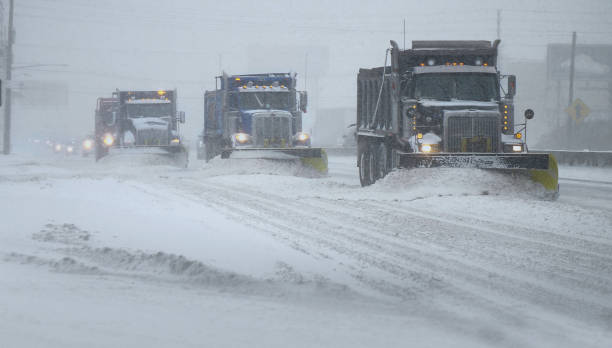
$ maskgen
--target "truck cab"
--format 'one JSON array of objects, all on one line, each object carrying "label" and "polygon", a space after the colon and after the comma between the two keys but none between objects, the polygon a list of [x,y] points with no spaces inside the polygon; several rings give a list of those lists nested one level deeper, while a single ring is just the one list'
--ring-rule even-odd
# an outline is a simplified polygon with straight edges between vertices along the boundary
[{"label": "truck cab", "polygon": [[153,147],[173,153],[185,152],[179,132],[179,124],[185,121],[184,112],[177,111],[176,90],[136,91],[117,91],[113,93],[113,98],[100,98],[97,105],[95,134],[96,140],[96,160],[107,154],[111,148],[142,148]]},{"label": "truck cab", "polygon": [[236,150],[259,149],[285,149],[310,146],[310,135],[302,131],[302,115],[306,112],[307,98],[306,92],[296,91],[296,74],[282,73],[271,73],[269,74],[225,75],[217,77],[217,87],[215,91],[206,91],[205,96],[205,123],[201,146],[206,148],[199,152],[204,159],[208,160],[220,154],[225,158],[232,152]]}]

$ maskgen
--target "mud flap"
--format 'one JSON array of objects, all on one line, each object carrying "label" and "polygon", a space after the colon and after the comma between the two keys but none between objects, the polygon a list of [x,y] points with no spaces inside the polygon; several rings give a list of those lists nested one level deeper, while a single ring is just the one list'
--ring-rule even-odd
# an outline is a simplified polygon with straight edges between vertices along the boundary
[{"label": "mud flap", "polygon": [[169,148],[168,152],[172,159],[175,165],[182,168],[187,168],[189,163],[189,154],[187,148],[183,145],[179,145],[181,146],[173,147]]},{"label": "mud flap", "polygon": [[556,160],[554,156],[551,154],[549,154],[548,169],[533,169],[527,170],[530,176],[532,181],[539,183],[551,194],[551,198],[554,199],[558,198],[559,193],[558,174],[558,165]]},{"label": "mud flap", "polygon": [[299,158],[303,166],[311,168],[323,174],[328,174],[328,160],[326,152],[324,149],[321,149],[319,157],[305,157]]}]

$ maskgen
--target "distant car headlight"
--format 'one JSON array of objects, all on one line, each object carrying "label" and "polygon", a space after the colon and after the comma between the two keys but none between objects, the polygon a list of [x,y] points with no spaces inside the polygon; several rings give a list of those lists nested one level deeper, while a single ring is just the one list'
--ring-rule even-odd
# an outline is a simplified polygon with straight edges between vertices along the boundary
[{"label": "distant car headlight", "polygon": [[104,135],[103,141],[106,146],[109,147],[113,145],[115,140],[113,136],[113,135],[107,133],[107,134]]},{"label": "distant car headlight", "polygon": [[180,144],[180,139],[178,138],[173,138],[170,143],[173,145],[177,145]]},{"label": "distant car headlight", "polygon": [[67,146],[66,150],[68,153],[72,153],[74,150],[75,149],[71,146]]},{"label": "distant car headlight", "polygon": [[250,140],[250,136],[248,134],[244,133],[236,133],[234,136],[235,140],[239,143],[242,144],[246,143]]},{"label": "distant car headlight", "polygon": [[83,148],[86,150],[91,150],[93,146],[93,141],[89,139],[88,139],[83,142]]},{"label": "distant car headlight", "polygon": [[310,137],[311,136],[307,133],[303,132],[299,132],[297,135],[297,139],[299,142],[303,142],[307,141]]},{"label": "distant car headlight", "polygon": [[62,145],[60,144],[56,144],[54,148],[56,152],[57,150],[58,152],[62,150]]},{"label": "distant car headlight", "polygon": [[513,145],[512,147],[512,151],[515,152],[522,152],[523,150],[523,149],[522,145]]}]

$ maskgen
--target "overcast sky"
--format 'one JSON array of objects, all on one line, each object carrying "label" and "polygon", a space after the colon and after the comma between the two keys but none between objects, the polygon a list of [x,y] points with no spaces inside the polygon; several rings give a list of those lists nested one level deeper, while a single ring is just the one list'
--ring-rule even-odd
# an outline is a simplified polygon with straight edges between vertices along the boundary
[{"label": "overcast sky", "polygon": [[[299,74],[299,87],[311,93],[311,119],[315,116],[317,107],[353,107],[355,103],[355,79],[359,67],[381,66],[384,60],[384,51],[391,38],[404,45],[402,20],[406,19],[406,40],[408,47],[411,39],[495,39],[497,35],[497,9],[501,10],[502,60],[544,60],[548,42],[571,42],[571,31],[577,30],[580,43],[612,43],[612,1],[365,1],[269,1],[213,1],[191,0],[178,1],[140,0],[16,0],[15,11],[16,42],[14,63],[16,67],[37,64],[50,64],[42,67],[15,69],[14,81],[30,81],[15,100],[15,133],[26,135],[31,132],[55,132],[59,135],[75,137],[92,132],[96,97],[110,95],[115,88],[132,89],[178,88],[180,109],[187,111],[189,137],[196,134],[202,128],[203,90],[214,88],[214,77],[221,69],[231,73],[248,73],[294,71]],[[59,105],[40,105],[40,95],[26,88],[52,89],[58,85],[56,94],[48,93],[43,96],[57,98]],[[8,0],[4,0],[4,22],[7,17]]]}]

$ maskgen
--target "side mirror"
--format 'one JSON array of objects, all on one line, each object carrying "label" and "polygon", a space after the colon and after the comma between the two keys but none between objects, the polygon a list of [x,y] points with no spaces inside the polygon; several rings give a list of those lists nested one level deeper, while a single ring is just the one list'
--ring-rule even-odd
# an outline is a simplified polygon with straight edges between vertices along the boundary
[{"label": "side mirror", "polygon": [[178,119],[180,123],[185,123],[185,112],[183,111],[179,111],[178,114]]},{"label": "side mirror", "polygon": [[508,78],[507,95],[510,97],[514,97],[516,94],[516,76],[514,75],[509,75]]},{"label": "side mirror", "polygon": [[524,114],[525,118],[529,120],[533,119],[533,118],[535,114],[533,110],[531,109],[527,109]]},{"label": "side mirror", "polygon": [[303,113],[306,113],[307,111],[307,104],[308,100],[307,93],[306,91],[303,91],[299,92],[299,97],[300,101],[299,108]]}]

